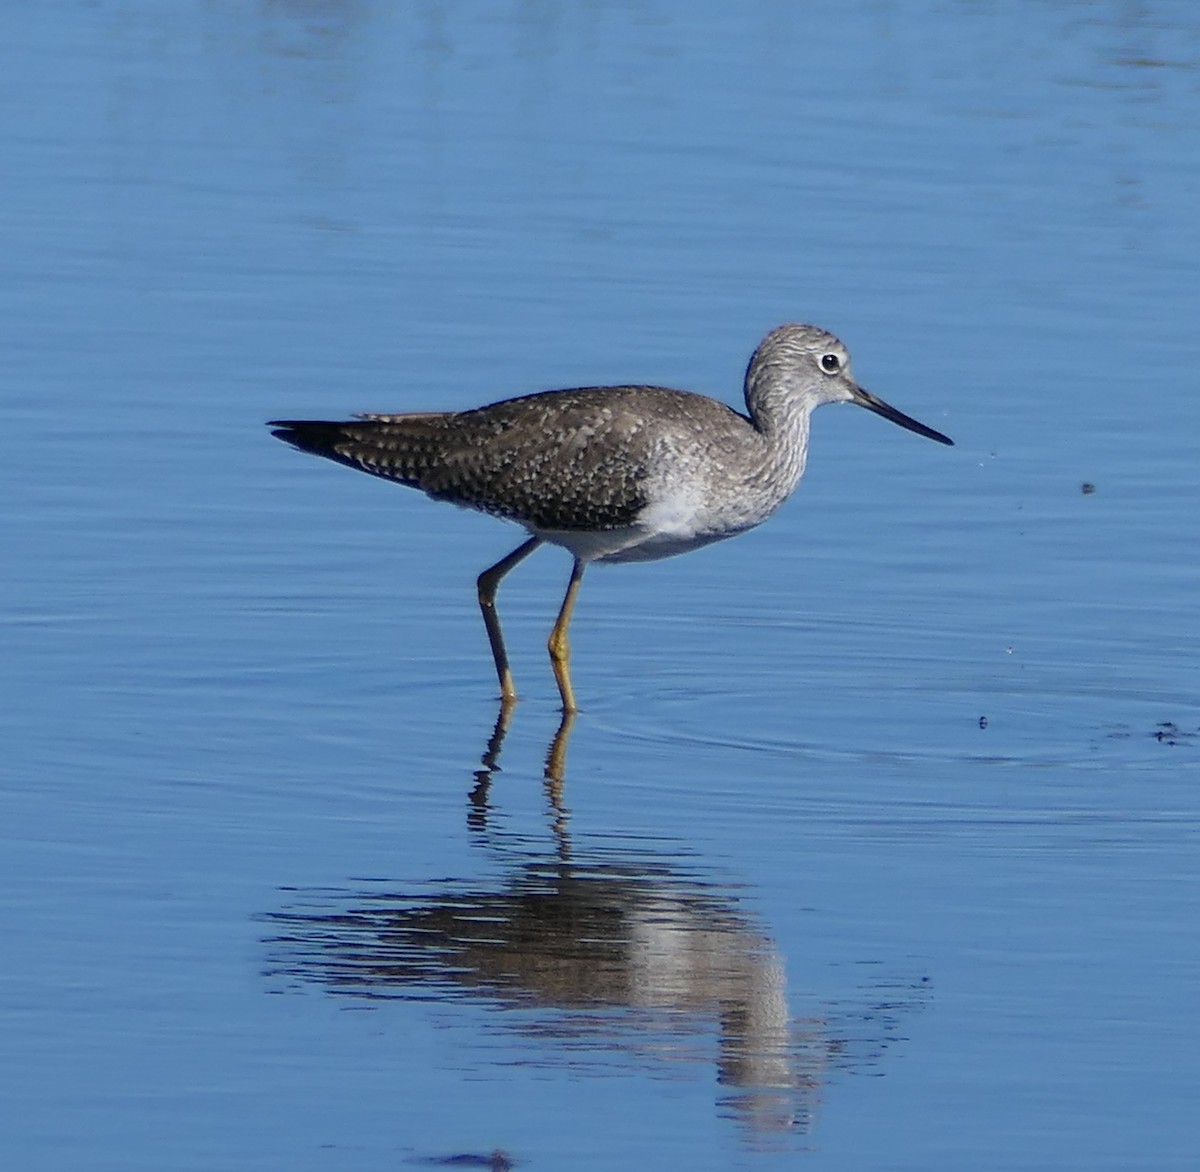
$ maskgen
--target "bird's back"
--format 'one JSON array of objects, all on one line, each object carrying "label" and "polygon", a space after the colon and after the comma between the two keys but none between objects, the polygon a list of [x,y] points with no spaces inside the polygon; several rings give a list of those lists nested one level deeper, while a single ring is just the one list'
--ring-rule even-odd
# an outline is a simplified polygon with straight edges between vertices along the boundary
[{"label": "bird's back", "polygon": [[738,440],[740,431],[753,430],[748,420],[724,404],[704,396],[661,387],[623,386],[540,392],[464,412],[384,415],[367,415],[349,422],[277,421],[275,435],[298,448],[426,492],[430,496],[506,518],[541,530],[601,530],[627,527],[645,510],[657,462],[664,450]]}]

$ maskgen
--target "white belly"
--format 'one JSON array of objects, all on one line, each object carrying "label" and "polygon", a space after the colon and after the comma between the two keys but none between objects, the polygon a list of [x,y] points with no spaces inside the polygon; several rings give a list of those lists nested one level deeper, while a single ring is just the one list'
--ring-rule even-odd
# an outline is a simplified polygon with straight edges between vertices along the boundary
[{"label": "white belly", "polygon": [[564,530],[530,530],[531,534],[546,542],[564,547],[581,561],[611,564],[627,562],[656,560],[684,553],[734,535],[742,530],[718,533],[685,535],[653,532],[638,525],[627,528],[592,532]]},{"label": "white belly", "polygon": [[656,560],[684,553],[744,532],[760,523],[773,511],[729,509],[714,511],[710,500],[697,493],[678,491],[662,496],[643,510],[633,525],[624,528],[595,531],[530,529],[531,533],[545,541],[562,546],[584,562],[617,563]]}]

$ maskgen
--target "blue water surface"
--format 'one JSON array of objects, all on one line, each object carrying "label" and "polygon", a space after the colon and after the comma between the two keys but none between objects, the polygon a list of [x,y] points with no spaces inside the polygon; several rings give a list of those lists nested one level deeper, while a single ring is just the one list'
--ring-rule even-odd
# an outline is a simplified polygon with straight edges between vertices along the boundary
[{"label": "blue water surface", "polygon": [[[483,1168],[1191,1169],[1195,1162],[1200,894],[1200,397],[1195,393],[1200,287],[1200,14],[1173,3],[564,3],[52,2],[25,7],[0,46],[2,389],[0,895],[0,1161],[19,1170],[384,1170],[452,1159]],[[521,531],[291,452],[268,436],[264,420],[458,408],[548,387],[632,381],[684,386],[738,403],[745,361],[764,332],[785,320],[817,321],[848,343],[862,384],[957,441],[945,449],[859,411],[822,409],[797,497],[760,530],[681,559],[588,572],[572,633],[580,716],[564,728],[543,646],[570,567],[561,550],[542,550],[506,579],[499,598],[522,702],[502,729],[473,578],[520,542]]]}]

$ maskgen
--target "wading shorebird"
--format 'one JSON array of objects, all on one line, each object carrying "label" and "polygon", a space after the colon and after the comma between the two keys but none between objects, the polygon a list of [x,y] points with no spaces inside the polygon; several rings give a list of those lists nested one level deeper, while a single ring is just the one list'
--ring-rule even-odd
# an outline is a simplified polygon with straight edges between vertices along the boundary
[{"label": "wading shorebird", "polygon": [[501,579],[544,542],[563,546],[575,562],[547,647],[565,713],[578,711],[569,670],[568,628],[586,565],[653,560],[679,554],[747,531],[767,519],[793,492],[805,470],[811,412],[825,403],[853,402],[915,433],[949,446],[954,441],[880,400],[854,382],[847,348],[833,335],[812,325],[786,324],[769,333],[754,352],[744,378],[745,414],[707,396],[663,387],[634,385],[544,391],[461,412],[367,414],[346,422],[273,420],[274,435],[299,449],[425,492],[430,497],[513,521],[530,533],[528,539],[478,577],[478,595],[505,706],[517,698],[494,599]]}]

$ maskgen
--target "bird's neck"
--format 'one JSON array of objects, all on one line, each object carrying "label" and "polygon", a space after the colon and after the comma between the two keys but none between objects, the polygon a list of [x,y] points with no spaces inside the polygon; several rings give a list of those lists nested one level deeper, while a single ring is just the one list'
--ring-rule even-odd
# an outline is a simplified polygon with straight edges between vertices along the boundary
[{"label": "bird's neck", "polygon": [[806,465],[811,413],[814,406],[801,396],[792,393],[783,381],[761,378],[754,381],[746,380],[745,399],[751,421],[763,440],[764,457],[778,481],[790,493],[802,476]]}]

